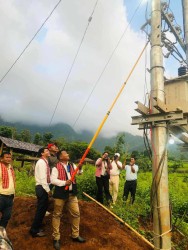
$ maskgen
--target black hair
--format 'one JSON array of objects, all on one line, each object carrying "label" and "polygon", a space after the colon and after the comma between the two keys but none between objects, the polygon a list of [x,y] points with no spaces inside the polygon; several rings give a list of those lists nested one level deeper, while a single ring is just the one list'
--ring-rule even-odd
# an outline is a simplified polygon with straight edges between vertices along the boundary
[{"label": "black hair", "polygon": [[135,155],[131,155],[130,159],[131,158],[135,158],[133,159],[136,160],[136,156]]},{"label": "black hair", "polygon": [[43,147],[41,148],[40,148],[38,152],[38,156],[41,157],[42,155],[43,152],[44,154],[45,149],[49,149],[47,147]]},{"label": "black hair", "polygon": [[5,154],[10,155],[12,154],[8,151],[4,152],[2,152],[1,157],[2,158],[5,156],[3,155],[7,155]]},{"label": "black hair", "polygon": [[106,152],[108,155],[108,151],[105,151],[101,154],[104,155]]}]

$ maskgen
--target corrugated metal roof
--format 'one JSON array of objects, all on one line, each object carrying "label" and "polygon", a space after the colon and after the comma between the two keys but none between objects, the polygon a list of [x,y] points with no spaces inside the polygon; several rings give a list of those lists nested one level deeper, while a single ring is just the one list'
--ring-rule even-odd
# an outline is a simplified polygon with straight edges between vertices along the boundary
[{"label": "corrugated metal roof", "polygon": [[13,139],[0,136],[0,139],[7,147],[15,149],[24,150],[32,152],[38,152],[39,150],[42,146],[37,145],[29,143],[16,140]]}]

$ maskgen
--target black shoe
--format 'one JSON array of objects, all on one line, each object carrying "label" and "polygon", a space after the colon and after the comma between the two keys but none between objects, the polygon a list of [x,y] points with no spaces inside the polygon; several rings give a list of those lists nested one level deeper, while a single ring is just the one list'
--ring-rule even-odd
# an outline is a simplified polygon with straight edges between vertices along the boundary
[{"label": "black shoe", "polygon": [[86,241],[85,239],[79,236],[75,238],[72,238],[72,240],[76,242],[83,243]]},{"label": "black shoe", "polygon": [[53,240],[53,243],[54,249],[59,250],[60,250],[60,240]]},{"label": "black shoe", "polygon": [[44,232],[40,231],[38,233],[34,233],[30,231],[30,235],[31,234],[33,238],[36,237],[45,237],[46,235]]}]

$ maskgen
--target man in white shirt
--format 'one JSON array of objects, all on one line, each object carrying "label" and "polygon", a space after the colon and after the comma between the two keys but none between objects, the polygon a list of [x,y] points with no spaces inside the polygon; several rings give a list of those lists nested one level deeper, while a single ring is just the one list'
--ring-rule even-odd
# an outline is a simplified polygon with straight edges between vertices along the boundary
[{"label": "man in white shirt", "polygon": [[131,204],[133,204],[135,199],[136,190],[137,184],[137,177],[138,167],[139,166],[135,165],[135,157],[132,156],[130,162],[130,164],[125,166],[126,174],[126,181],[124,187],[123,200],[127,200],[130,191],[131,195]]},{"label": "man in white shirt", "polygon": [[115,154],[111,163],[112,167],[112,169],[110,171],[110,177],[109,184],[110,192],[112,196],[113,202],[114,205],[117,199],[119,186],[119,179],[120,171],[122,168],[122,163],[118,160],[120,159],[120,155],[119,153],[115,153]]},{"label": "man in white shirt", "polygon": [[[58,152],[57,155],[59,162],[52,170],[51,177],[51,181],[54,186],[54,191],[53,195],[54,199],[54,210],[52,219],[53,233],[53,245],[56,250],[60,250],[61,246],[60,245],[60,221],[62,214],[63,208],[65,205],[67,209],[71,218],[71,225],[72,233],[71,231],[72,240],[80,243],[84,243],[86,241],[79,234],[80,214],[77,196],[77,189],[76,180],[71,181],[71,178],[74,174],[76,168],[75,164],[69,162],[69,154],[63,149]],[[67,185],[68,189],[65,189]],[[81,171],[79,169],[79,174]]]},{"label": "man in white shirt", "polygon": [[50,186],[50,168],[48,164],[48,158],[50,155],[48,148],[41,148],[38,153],[40,157],[40,158],[37,162],[35,168],[35,177],[36,185],[35,187],[37,199],[37,207],[33,223],[30,230],[30,234],[34,237],[42,237],[47,235],[41,230],[42,222],[46,213],[48,206],[48,198],[52,196],[50,189],[49,184]]}]

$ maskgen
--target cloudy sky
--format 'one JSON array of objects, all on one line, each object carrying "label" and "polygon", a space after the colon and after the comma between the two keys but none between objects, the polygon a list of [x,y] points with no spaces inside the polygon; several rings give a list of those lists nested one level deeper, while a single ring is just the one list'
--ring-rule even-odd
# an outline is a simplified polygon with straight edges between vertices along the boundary
[{"label": "cloudy sky", "polygon": [[[139,29],[145,22],[145,16],[149,17],[150,3],[147,8],[147,1],[133,0],[62,0],[30,44],[29,43],[59,1],[60,0],[0,0],[0,32],[1,36],[0,45],[1,62],[0,67],[0,116],[7,121],[18,121],[36,124],[48,125],[60,122],[68,123],[77,131],[85,129],[95,132],[127,77],[146,42],[146,35]],[[134,111],[136,107],[135,100],[144,103],[150,87],[149,74],[145,69],[149,67],[149,46],[133,73],[102,130],[102,134],[113,135],[120,131],[125,131],[134,134],[141,134],[137,126],[131,126],[131,116],[139,114]],[[169,77],[177,76],[178,61],[165,61],[166,73]],[[177,7],[181,0],[172,3],[171,9],[176,10],[177,20],[181,15],[181,6]],[[2,79],[11,66],[26,47],[25,51],[7,75]],[[90,15],[93,19],[88,22]]]}]

